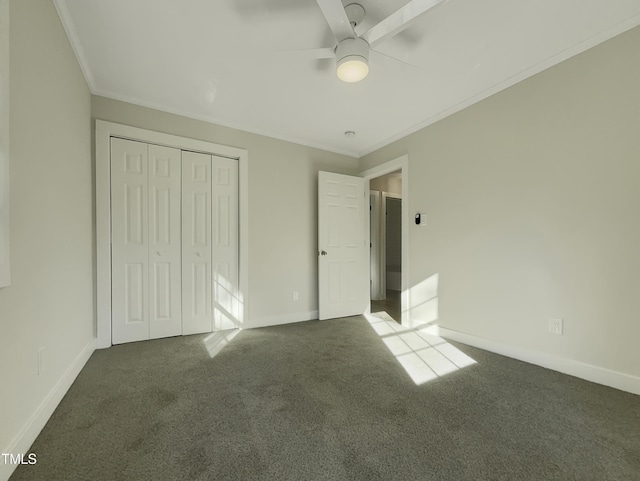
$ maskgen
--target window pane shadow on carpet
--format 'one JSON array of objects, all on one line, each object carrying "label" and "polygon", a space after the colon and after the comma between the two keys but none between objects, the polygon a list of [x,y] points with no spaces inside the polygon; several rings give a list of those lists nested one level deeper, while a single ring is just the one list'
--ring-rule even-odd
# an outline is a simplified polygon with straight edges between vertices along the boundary
[{"label": "window pane shadow on carpet", "polygon": [[416,385],[420,385],[477,363],[476,361],[438,335],[434,334],[431,325],[427,324],[413,328],[409,328],[398,324],[386,311],[364,314],[373,329],[383,341],[389,351],[398,361]]},{"label": "window pane shadow on carpet", "polygon": [[[368,318],[361,316],[325,321],[315,321],[236,332],[211,358],[205,335],[182,337],[122,345],[95,352],[29,451],[37,455],[37,464],[19,466],[10,480],[381,480],[478,480],[637,481],[640,477],[640,397],[453,342],[422,337],[419,332],[397,331],[381,335]],[[436,359],[429,367],[434,375],[428,382],[416,383],[397,356],[408,349],[422,361]]]}]

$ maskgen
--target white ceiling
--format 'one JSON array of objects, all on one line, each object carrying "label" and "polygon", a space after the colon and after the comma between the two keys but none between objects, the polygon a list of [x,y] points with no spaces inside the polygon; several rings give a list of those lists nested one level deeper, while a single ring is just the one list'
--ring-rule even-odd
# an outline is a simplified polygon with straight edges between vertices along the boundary
[{"label": "white ceiling", "polygon": [[[640,24],[640,0],[449,0],[428,11],[403,32],[380,46],[379,51],[419,67],[411,67],[379,55],[370,57],[370,75],[360,83],[346,84],[337,79],[332,61],[309,59],[295,50],[335,46],[335,41],[315,0],[54,0],[93,94],[100,95],[269,136],[358,157],[396,140],[628,29]],[[360,33],[405,4],[408,0],[360,0],[368,15],[356,31]],[[357,135],[348,139],[343,132],[353,130]]]}]

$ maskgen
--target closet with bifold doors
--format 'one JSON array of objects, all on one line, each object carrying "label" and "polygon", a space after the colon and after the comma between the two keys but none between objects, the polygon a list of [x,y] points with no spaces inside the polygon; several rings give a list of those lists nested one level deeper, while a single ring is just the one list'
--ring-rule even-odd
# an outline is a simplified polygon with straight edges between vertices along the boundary
[{"label": "closet with bifold doors", "polygon": [[180,335],[192,334],[239,327],[241,305],[238,290],[238,160],[135,141],[111,137],[111,196],[112,340],[113,344]]}]

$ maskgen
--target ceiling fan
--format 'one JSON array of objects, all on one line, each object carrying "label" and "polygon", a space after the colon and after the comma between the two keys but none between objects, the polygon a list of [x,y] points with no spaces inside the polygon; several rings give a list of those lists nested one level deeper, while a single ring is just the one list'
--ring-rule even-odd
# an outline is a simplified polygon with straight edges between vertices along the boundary
[{"label": "ceiling fan", "polygon": [[366,77],[369,71],[368,63],[370,51],[377,52],[373,49],[385,40],[397,34],[406,28],[419,16],[446,0],[412,0],[361,35],[357,35],[354,29],[363,19],[365,15],[365,9],[358,3],[349,3],[344,6],[342,0],[316,0],[337,42],[336,47],[315,49],[306,51],[313,57],[319,59],[336,58],[336,74],[340,80],[351,83],[360,81]]}]

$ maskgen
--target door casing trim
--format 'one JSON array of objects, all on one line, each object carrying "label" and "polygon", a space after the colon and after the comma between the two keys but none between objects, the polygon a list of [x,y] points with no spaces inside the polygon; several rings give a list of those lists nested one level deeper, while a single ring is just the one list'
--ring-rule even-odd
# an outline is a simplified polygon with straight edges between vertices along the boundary
[{"label": "door casing trim", "polygon": [[[365,186],[366,198],[369,199],[369,186],[371,178],[372,179],[401,169],[402,189],[402,228],[401,283],[401,325],[410,326],[408,285],[409,273],[409,200],[409,190],[408,173],[409,156],[406,154],[361,172],[360,174],[365,180]],[[366,231],[369,237],[370,228],[368,227]],[[367,216],[367,226],[369,226],[369,215]]]}]

